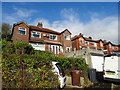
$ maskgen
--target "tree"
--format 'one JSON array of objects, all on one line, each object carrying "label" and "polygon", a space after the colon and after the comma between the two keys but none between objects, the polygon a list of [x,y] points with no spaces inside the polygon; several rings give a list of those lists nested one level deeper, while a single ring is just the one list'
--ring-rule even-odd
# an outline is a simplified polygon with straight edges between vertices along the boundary
[{"label": "tree", "polygon": [[2,30],[1,34],[2,38],[1,36],[2,40],[8,41],[11,40],[11,28],[12,28],[10,24],[4,23],[2,25]]}]

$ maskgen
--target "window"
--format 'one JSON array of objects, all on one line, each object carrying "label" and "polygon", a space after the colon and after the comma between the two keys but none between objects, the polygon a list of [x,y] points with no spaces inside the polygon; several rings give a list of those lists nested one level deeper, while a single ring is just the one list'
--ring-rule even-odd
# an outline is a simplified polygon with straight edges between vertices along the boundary
[{"label": "window", "polygon": [[117,45],[116,48],[117,49],[118,49]]},{"label": "window", "polygon": [[39,38],[40,38],[40,33],[38,32],[32,32],[32,37]]},{"label": "window", "polygon": [[88,41],[85,41],[85,44],[88,45]]},{"label": "window", "polygon": [[112,48],[111,44],[109,44],[109,48]]},{"label": "window", "polygon": [[80,43],[84,43],[84,40],[82,39],[80,39]]},{"label": "window", "polygon": [[103,47],[103,43],[100,43],[100,46]]},{"label": "window", "polygon": [[114,46],[112,46],[112,49],[114,49]]},{"label": "window", "polygon": [[67,40],[70,40],[70,35],[65,35],[65,39]]},{"label": "window", "polygon": [[57,40],[57,36],[55,35],[50,35],[50,40]]},{"label": "window", "polygon": [[94,46],[97,47],[97,43],[94,43]]},{"label": "window", "polygon": [[26,28],[20,27],[19,27],[18,31],[19,29],[19,34],[24,35],[26,35]]},{"label": "window", "polygon": [[95,43],[93,42],[90,44],[94,46]]}]

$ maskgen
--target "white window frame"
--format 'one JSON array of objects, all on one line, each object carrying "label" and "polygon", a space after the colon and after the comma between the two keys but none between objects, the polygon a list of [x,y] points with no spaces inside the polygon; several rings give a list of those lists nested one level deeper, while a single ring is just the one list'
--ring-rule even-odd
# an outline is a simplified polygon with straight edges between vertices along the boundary
[{"label": "white window frame", "polygon": [[97,43],[94,42],[94,46],[97,47]]},{"label": "white window frame", "polygon": [[[41,38],[41,34],[42,33],[34,31],[30,32],[32,33],[32,37],[34,38]],[[33,32],[35,32],[35,34],[38,34],[39,33],[39,37],[35,37],[33,36]]]},{"label": "white window frame", "polygon": [[[83,44],[85,43],[84,40],[85,39],[80,39],[80,43]],[[82,43],[81,42],[82,40]]]},{"label": "white window frame", "polygon": [[100,46],[103,47],[103,43],[100,43]]},{"label": "white window frame", "polygon": [[112,49],[115,49],[114,45],[113,47],[112,45]]},{"label": "white window frame", "polygon": [[70,35],[66,35],[66,33],[64,36],[65,40],[70,40]]},{"label": "white window frame", "polygon": [[[57,36],[57,35],[50,34],[50,38],[49,36],[50,40],[57,40]],[[56,38],[55,39],[51,39],[51,36],[54,37],[52,36],[56,36]]]},{"label": "white window frame", "polygon": [[89,42],[87,41],[84,42],[86,43],[84,44],[89,45]]},{"label": "white window frame", "polygon": [[[24,35],[26,35],[26,30],[27,29],[23,27],[19,27],[18,29],[19,34]],[[25,34],[21,34],[19,31],[25,31]],[[24,28],[25,30],[24,30],[20,28]]]},{"label": "white window frame", "polygon": [[109,44],[109,48],[112,48],[112,46],[113,45]]},{"label": "white window frame", "polygon": [[118,47],[116,46],[117,51],[118,49]]}]

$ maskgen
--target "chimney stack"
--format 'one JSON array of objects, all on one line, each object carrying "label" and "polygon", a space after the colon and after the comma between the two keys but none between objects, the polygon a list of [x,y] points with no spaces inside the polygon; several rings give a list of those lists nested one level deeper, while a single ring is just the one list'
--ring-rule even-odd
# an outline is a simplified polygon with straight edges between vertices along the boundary
[{"label": "chimney stack", "polygon": [[43,26],[42,22],[38,22],[38,23],[37,27],[42,28]]},{"label": "chimney stack", "polygon": [[82,32],[81,34],[80,32],[79,36],[83,36]]},{"label": "chimney stack", "polygon": [[89,37],[89,39],[92,39],[92,37]]},{"label": "chimney stack", "polygon": [[105,39],[103,42],[107,42]]}]

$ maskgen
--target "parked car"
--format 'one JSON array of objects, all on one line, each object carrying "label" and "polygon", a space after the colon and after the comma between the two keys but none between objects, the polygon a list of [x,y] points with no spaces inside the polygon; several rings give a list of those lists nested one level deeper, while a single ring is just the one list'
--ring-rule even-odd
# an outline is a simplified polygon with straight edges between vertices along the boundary
[{"label": "parked car", "polygon": [[53,70],[52,70],[56,75],[57,73],[60,84],[60,88],[64,88],[66,84],[66,78],[64,74],[59,65],[61,63],[53,61],[52,60]]},{"label": "parked car", "polygon": [[105,56],[104,61],[104,67],[103,72],[104,70],[103,75],[103,79],[109,81],[120,82],[120,64],[119,66],[120,62],[120,55],[112,54],[113,55],[109,55]]}]

